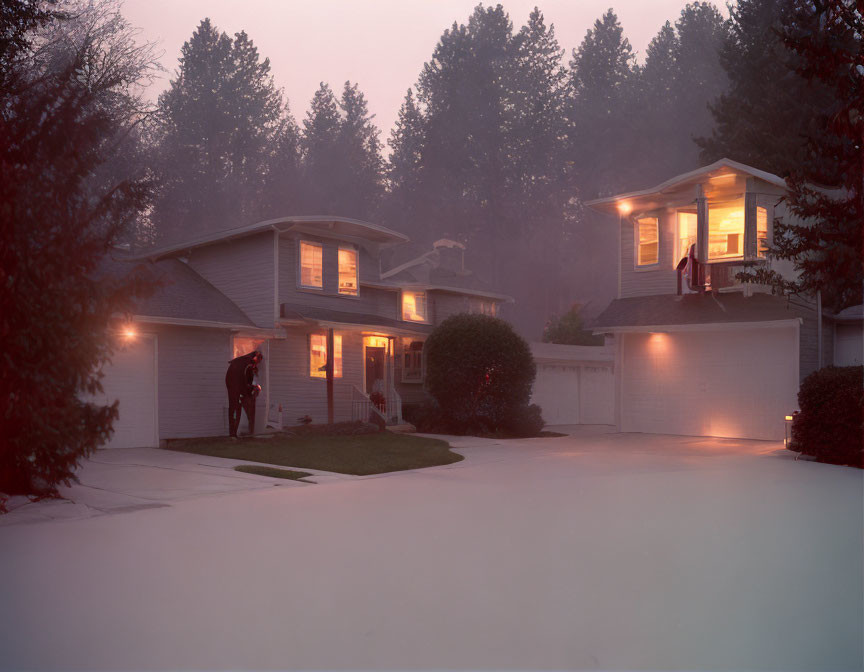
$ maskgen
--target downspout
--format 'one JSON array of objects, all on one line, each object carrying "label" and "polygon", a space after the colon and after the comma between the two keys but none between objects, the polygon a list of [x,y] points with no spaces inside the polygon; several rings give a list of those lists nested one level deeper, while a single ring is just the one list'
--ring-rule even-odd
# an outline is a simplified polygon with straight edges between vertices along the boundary
[{"label": "downspout", "polygon": [[817,315],[817,341],[818,355],[817,357],[818,369],[823,368],[823,333],[822,304],[821,289],[817,289],[816,294],[816,299],[817,305],[816,309]]},{"label": "downspout", "polygon": [[697,281],[700,293],[704,293],[709,280],[707,272],[708,246],[708,209],[707,202],[702,185],[698,184],[696,188],[697,232],[696,259],[698,263],[698,276]]}]

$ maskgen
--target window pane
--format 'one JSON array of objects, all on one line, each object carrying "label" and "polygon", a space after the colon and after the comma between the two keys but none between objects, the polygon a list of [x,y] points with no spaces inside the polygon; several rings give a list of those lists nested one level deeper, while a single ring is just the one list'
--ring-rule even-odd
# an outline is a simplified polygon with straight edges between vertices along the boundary
[{"label": "window pane", "polygon": [[692,245],[696,244],[697,238],[697,217],[696,213],[682,212],[678,212],[678,249],[676,263],[688,255]]},{"label": "window pane", "polygon": [[319,288],[323,287],[323,251],[321,245],[304,242],[301,242],[300,246],[301,268],[301,277],[300,281],[302,286]]},{"label": "window pane", "polygon": [[637,255],[637,265],[649,265],[658,263],[659,257],[659,243],[658,218],[642,218],[637,221],[639,239]]},{"label": "window pane", "polygon": [[757,256],[765,259],[768,247],[768,224],[767,209],[763,207],[757,207]]},{"label": "window pane", "polygon": [[716,206],[709,206],[709,216],[708,227],[709,231],[708,250],[708,260],[743,256],[743,246],[745,219],[743,201],[732,205]]},{"label": "window pane", "polygon": [[425,292],[418,292],[405,290],[402,295],[403,297],[403,320],[410,321],[427,321],[427,304]]},{"label": "window pane", "polygon": [[354,295],[358,295],[357,268],[357,252],[354,250],[340,248],[338,252],[339,278],[339,286],[338,290],[340,294]]},{"label": "window pane", "polygon": [[[325,334],[310,334],[310,377],[326,378],[326,371],[321,368],[327,364],[327,338]],[[334,334],[334,378],[342,377],[342,336],[338,334]]]}]

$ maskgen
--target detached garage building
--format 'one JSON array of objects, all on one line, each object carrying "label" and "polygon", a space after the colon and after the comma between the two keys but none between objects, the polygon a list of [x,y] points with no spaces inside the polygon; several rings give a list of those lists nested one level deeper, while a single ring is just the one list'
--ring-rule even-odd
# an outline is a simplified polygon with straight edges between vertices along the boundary
[{"label": "detached garage building", "polygon": [[[792,262],[770,258],[775,219],[792,217],[785,207],[786,184],[782,177],[725,158],[711,165],[672,178],[651,188],[596,200],[586,204],[610,216],[609,225],[618,227],[618,296],[598,318],[592,328],[615,341],[615,422],[621,431],[782,440],[785,416],[796,410],[799,382],[818,367],[833,363],[835,317],[817,315],[816,305],[801,297],[773,296],[770,287],[740,280],[739,274],[759,270],[772,271],[789,280],[797,273]],[[847,347],[843,333],[837,347]]]},{"label": "detached garage building", "polygon": [[[622,431],[779,440],[784,436],[784,417],[796,409],[799,381],[818,367],[816,313],[809,305],[766,294],[746,296],[741,293],[715,294],[710,293],[626,298],[615,300],[598,318],[594,329],[608,334],[614,346],[616,376],[615,403],[616,423]],[[830,363],[831,323],[824,319],[823,345],[826,364]]]}]

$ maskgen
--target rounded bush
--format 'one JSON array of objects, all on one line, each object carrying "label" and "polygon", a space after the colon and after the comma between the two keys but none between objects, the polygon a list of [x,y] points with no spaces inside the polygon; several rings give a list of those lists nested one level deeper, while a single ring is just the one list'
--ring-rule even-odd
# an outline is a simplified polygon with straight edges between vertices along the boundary
[{"label": "rounded bush", "polygon": [[508,417],[519,412],[528,405],[536,369],[530,349],[526,341],[515,332],[507,322],[491,316],[475,314],[460,314],[449,317],[437,327],[427,340],[424,348],[427,364],[425,386],[452,428],[460,433],[475,432],[495,432],[505,427]]},{"label": "rounded bush", "polygon": [[824,462],[862,467],[862,435],[864,428],[862,417],[864,410],[864,366],[851,367],[826,367],[807,376],[801,384],[798,397],[800,411],[795,417],[792,428],[792,449],[814,457]]}]

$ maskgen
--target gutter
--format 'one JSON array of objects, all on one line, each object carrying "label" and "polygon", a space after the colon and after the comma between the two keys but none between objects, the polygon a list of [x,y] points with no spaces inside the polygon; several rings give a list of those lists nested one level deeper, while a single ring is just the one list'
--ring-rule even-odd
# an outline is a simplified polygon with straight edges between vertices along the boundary
[{"label": "gutter", "polygon": [[599,335],[606,333],[640,333],[651,332],[655,333],[674,332],[719,331],[728,331],[746,329],[774,328],[778,327],[798,325],[803,324],[803,318],[791,318],[787,319],[747,322],[722,322],[672,325],[668,324],[625,326],[598,326],[592,327],[592,334]]}]

